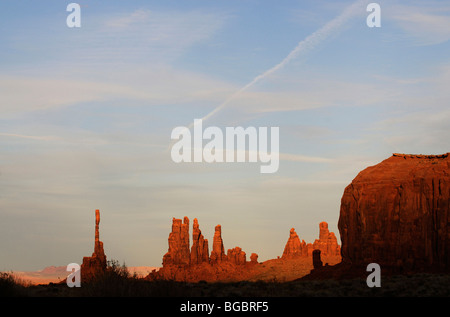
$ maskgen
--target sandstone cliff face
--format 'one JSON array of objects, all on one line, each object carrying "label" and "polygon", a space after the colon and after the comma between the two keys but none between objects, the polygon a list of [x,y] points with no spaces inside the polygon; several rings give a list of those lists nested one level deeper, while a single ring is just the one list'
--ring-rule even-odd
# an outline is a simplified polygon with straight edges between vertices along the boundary
[{"label": "sandstone cliff face", "polygon": [[81,267],[81,280],[85,282],[88,281],[101,274],[106,271],[107,262],[103,247],[103,243],[104,242],[100,241],[99,234],[100,212],[99,210],[95,210],[95,230],[94,251],[91,257],[83,257],[83,261]]},{"label": "sandstone cliff face", "polygon": [[372,262],[383,265],[403,268],[407,270],[450,269],[450,159],[448,153],[443,155],[410,155],[396,154],[376,165],[363,170],[346,188],[342,197],[338,227],[340,232],[343,262],[365,265]]}]

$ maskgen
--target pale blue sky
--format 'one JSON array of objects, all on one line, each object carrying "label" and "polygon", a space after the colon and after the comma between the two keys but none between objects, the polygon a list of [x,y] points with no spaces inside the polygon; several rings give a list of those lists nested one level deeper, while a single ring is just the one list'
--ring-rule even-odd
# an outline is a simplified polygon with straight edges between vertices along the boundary
[{"label": "pale blue sky", "polygon": [[[394,152],[439,154],[449,152],[450,8],[448,1],[378,1],[381,7],[381,29],[366,26],[366,2],[348,1],[81,1],[81,28],[67,28],[66,23],[68,1],[18,1],[0,2],[0,270],[29,270],[81,261],[93,251],[94,209],[101,209],[101,235],[107,256],[131,266],[159,266],[167,247],[172,218],[198,218],[203,235],[212,242],[215,224],[222,224],[225,250],[239,245],[249,255],[256,251],[262,261],[281,255],[292,226],[306,243],[318,238],[318,222],[326,221],[339,238],[337,223],[342,192],[359,171],[388,157]],[[238,95],[206,122],[203,126],[278,126],[280,130],[280,168],[276,174],[259,174],[260,164],[175,164],[170,159],[171,130],[177,126],[188,126],[196,118],[205,117],[237,91],[280,63],[282,67],[272,72]],[[300,48],[293,58],[285,60],[296,47]]]}]

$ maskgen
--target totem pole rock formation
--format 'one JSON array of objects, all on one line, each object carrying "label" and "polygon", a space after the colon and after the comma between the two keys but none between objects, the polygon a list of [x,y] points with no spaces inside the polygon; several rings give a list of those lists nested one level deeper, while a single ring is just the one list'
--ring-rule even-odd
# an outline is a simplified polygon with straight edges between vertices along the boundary
[{"label": "totem pole rock formation", "polygon": [[192,246],[189,251],[189,219],[185,216],[183,222],[179,219],[173,218],[172,223],[172,231],[168,236],[169,250],[163,257],[163,267],[147,276],[148,280],[167,279],[181,281],[191,281],[193,282],[202,280],[209,281],[230,280],[243,278],[247,269],[249,270],[257,264],[258,254],[252,253],[250,262],[246,262],[246,254],[239,246],[228,250],[228,255],[225,254],[220,225],[216,225],[211,254],[209,257],[208,240],[204,238],[199,227],[198,220],[194,219],[193,225]]},{"label": "totem pole rock formation", "polygon": [[213,239],[213,245],[210,260],[211,258],[211,263],[219,263],[223,261],[221,260],[226,260],[226,256],[224,250],[223,241],[221,235],[221,225],[217,225],[215,228],[215,231]]},{"label": "totem pole rock formation", "polygon": [[250,257],[250,263],[252,264],[256,264],[258,263],[257,258],[258,260],[258,255],[256,253],[252,253]]},{"label": "totem pole rock formation", "polygon": [[103,243],[100,239],[99,236],[100,210],[95,210],[95,234],[94,251],[91,257],[83,257],[83,262],[81,266],[81,277],[82,281],[88,281],[101,274],[106,270],[107,263],[106,256],[104,252]]},{"label": "totem pole rock formation", "polygon": [[309,243],[308,244],[303,240],[301,241],[293,227],[290,231],[290,235],[285,247],[282,257],[282,259],[291,259],[301,257],[308,257],[312,255],[314,250],[320,250],[323,256],[340,256],[340,247],[337,242],[337,239],[334,233],[328,230],[328,224],[325,222],[321,222],[319,225],[319,239],[316,239],[313,244]]},{"label": "totem pole rock formation", "polygon": [[232,249],[229,249],[227,252],[227,260],[234,264],[239,265],[245,265],[246,263],[246,254],[240,247],[236,247]]},{"label": "totem pole rock formation", "polygon": [[319,239],[316,239],[313,245],[313,249],[318,249],[321,251],[321,255],[325,256],[329,255],[330,256],[336,256],[340,255],[340,247],[337,242],[337,239],[334,233],[329,231],[327,222],[321,222],[319,225]]},{"label": "totem pole rock formation", "polygon": [[374,262],[384,267],[392,267],[410,271],[418,271],[450,270],[450,159],[449,153],[441,155],[418,155],[396,154],[374,166],[369,167],[359,173],[351,183],[346,187],[341,200],[340,216],[338,224],[342,245],[343,262],[358,265],[365,265]]},{"label": "totem pole rock formation", "polygon": [[291,228],[290,233],[290,235],[287,243],[286,244],[282,257],[284,259],[294,258],[299,257],[307,256],[307,249],[305,241],[300,242],[300,240],[294,228]]},{"label": "totem pole rock formation", "polygon": [[172,231],[169,235],[169,249],[167,253],[163,256],[163,265],[173,264],[178,265],[190,265],[189,235],[189,220],[186,216],[183,223],[181,219],[177,219],[173,218]]},{"label": "totem pole rock formation", "polygon": [[195,217],[193,225],[193,242],[190,255],[190,264],[199,264],[204,262],[209,263],[209,255],[208,240],[204,238],[199,227],[198,221]]}]

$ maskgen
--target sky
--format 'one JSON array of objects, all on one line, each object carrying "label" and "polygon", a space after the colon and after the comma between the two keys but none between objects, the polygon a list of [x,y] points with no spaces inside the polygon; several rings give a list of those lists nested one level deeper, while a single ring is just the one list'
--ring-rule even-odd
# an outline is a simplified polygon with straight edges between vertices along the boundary
[{"label": "sky", "polygon": [[[286,1],[229,0],[149,1],[79,1],[81,27],[69,28],[66,22],[68,1],[18,1],[0,1],[0,270],[29,271],[81,262],[83,257],[92,255],[94,243],[95,209],[101,209],[100,235],[107,257],[130,266],[160,266],[166,251],[173,217],[191,219],[197,218],[203,235],[212,244],[215,225],[221,224],[225,250],[240,246],[247,254],[258,253],[260,262],[281,256],[291,228],[295,228],[301,240],[311,243],[319,236],[319,222],[326,221],[339,240],[338,224],[341,197],[346,186],[365,168],[378,163],[395,153],[440,154],[449,152],[450,116],[450,7],[449,1],[379,1],[381,26],[370,28],[366,22],[368,1],[326,1],[320,0]],[[172,129],[179,126],[187,127],[202,117],[204,127],[279,127],[280,164],[276,173],[260,174],[260,163],[174,163],[170,154]]]}]

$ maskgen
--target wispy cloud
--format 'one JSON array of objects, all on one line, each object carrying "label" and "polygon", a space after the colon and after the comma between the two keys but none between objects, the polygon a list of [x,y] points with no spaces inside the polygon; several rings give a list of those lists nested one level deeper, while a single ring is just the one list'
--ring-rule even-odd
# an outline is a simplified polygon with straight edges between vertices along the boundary
[{"label": "wispy cloud", "polygon": [[[319,163],[329,163],[334,161],[334,159],[330,158],[321,157],[304,155],[297,154],[285,153],[281,152],[275,153],[269,151],[269,155],[276,156],[280,159],[279,160],[296,162]],[[253,157],[257,158],[260,152],[256,151],[237,149],[232,149],[232,151],[236,157],[244,157],[246,162],[249,162],[249,157]],[[226,153],[228,149],[222,148],[215,148],[214,150],[216,154],[220,157],[225,158]],[[196,150],[202,153],[203,149],[201,148],[197,148],[191,147],[192,154]]]},{"label": "wispy cloud", "polygon": [[402,5],[396,5],[386,11],[387,17],[395,21],[402,30],[406,33],[407,37],[413,41],[415,45],[433,45],[443,43],[450,40],[450,7],[441,3],[432,2],[424,6]]},{"label": "wispy cloud", "polygon": [[280,160],[297,162],[318,163],[330,163],[334,161],[334,159],[328,158],[311,156],[295,154],[283,153],[279,153],[280,159]]},{"label": "wispy cloud", "polygon": [[82,42],[89,46],[89,55],[85,58],[106,60],[111,59],[121,63],[125,61],[133,63],[139,62],[148,63],[148,61],[169,63],[178,58],[191,47],[212,38],[225,24],[228,17],[224,14],[202,10],[196,10],[182,11],[178,10],[166,11],[139,9],[132,12],[99,18],[98,26],[92,34],[85,34]]},{"label": "wispy cloud", "polygon": [[8,133],[0,133],[0,136],[27,139],[42,141],[51,141],[58,140],[62,139],[60,137],[52,136],[39,136],[27,135]]},{"label": "wispy cloud", "polygon": [[[332,79],[321,76],[312,77],[304,76],[309,78],[305,79],[294,78],[283,81],[284,88],[282,90],[266,91],[253,89],[255,90],[242,92],[228,107],[232,108],[233,110],[255,114],[290,111],[295,111],[325,107],[342,106],[348,107],[376,105],[385,102],[390,102],[398,97],[398,91],[391,86],[382,81],[362,82],[355,82]],[[379,91],[383,91],[382,95]]]},{"label": "wispy cloud", "polygon": [[167,104],[197,102],[215,102],[230,92],[233,86],[205,75],[175,69],[168,67],[142,68],[138,70],[131,67],[124,70],[116,70],[115,74],[104,73],[100,75],[96,74],[94,69],[78,69],[77,73],[82,75],[71,79],[59,74],[48,72],[45,77],[38,77],[32,74],[19,76],[5,74],[0,76],[0,102],[2,115],[6,115],[73,105],[78,103],[95,101],[100,102],[119,100],[137,101],[150,106]]},{"label": "wispy cloud", "polygon": [[104,22],[106,27],[109,28],[120,29],[124,29],[128,28],[132,26],[141,24],[148,23],[151,16],[151,11],[144,9],[139,9],[131,13],[112,18]]},{"label": "wispy cloud", "polygon": [[423,77],[416,79],[383,79],[391,86],[399,91],[401,96],[395,106],[378,121],[374,122],[370,127],[370,131],[376,134],[378,140],[382,140],[385,146],[393,152],[422,153],[431,153],[440,154],[448,151],[448,137],[450,130],[448,123],[450,119],[450,111],[448,106],[450,102],[450,96],[447,89],[450,85],[450,65],[439,65],[439,70],[428,77]]}]

